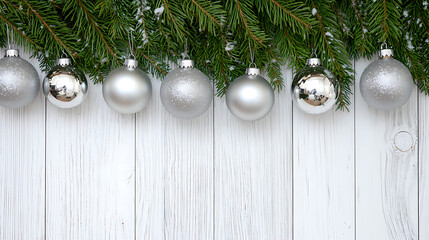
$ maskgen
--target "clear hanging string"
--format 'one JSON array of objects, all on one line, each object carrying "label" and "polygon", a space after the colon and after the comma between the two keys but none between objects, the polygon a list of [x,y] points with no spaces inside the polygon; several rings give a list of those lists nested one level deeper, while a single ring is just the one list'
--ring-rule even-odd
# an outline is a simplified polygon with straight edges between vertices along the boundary
[{"label": "clear hanging string", "polygon": [[188,54],[188,41],[186,37],[185,42],[185,50],[183,55],[183,59],[190,59],[190,56]]},{"label": "clear hanging string", "polygon": [[317,54],[314,47],[313,46],[311,53],[310,58],[317,58]]},{"label": "clear hanging string", "polygon": [[250,42],[249,43],[249,47],[250,53],[251,63],[249,64],[249,68],[257,68],[257,66],[255,62],[254,61],[254,49],[252,50]]},{"label": "clear hanging string", "polygon": [[65,51],[64,48],[62,51],[61,58],[67,58],[68,56]]},{"label": "clear hanging string", "polygon": [[316,51],[316,49],[314,45],[315,40],[315,36],[313,34],[309,34],[309,38],[311,46],[311,51],[310,58],[318,58]]},{"label": "clear hanging string", "polygon": [[131,58],[135,59],[136,58],[133,52],[134,50],[133,40],[131,31],[128,31],[128,35],[129,49],[129,58],[133,57]]},{"label": "clear hanging string", "polygon": [[6,24],[7,30],[7,40],[8,48],[11,49],[15,48],[14,43],[13,33],[12,30],[9,30],[9,26],[7,25]]}]

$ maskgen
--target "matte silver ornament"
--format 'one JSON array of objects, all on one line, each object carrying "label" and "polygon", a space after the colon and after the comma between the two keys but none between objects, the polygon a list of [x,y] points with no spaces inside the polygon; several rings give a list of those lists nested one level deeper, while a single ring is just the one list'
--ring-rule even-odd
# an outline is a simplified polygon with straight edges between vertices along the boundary
[{"label": "matte silver ornament", "polygon": [[5,51],[5,57],[0,60],[0,106],[11,108],[21,108],[33,102],[39,92],[40,86],[40,80],[36,69],[27,61],[19,57],[19,50],[10,48]]},{"label": "matte silver ornament", "polygon": [[392,49],[382,49],[380,52],[380,58],[369,65],[362,74],[360,81],[360,90],[363,97],[368,104],[372,107],[381,110],[393,110],[405,104],[411,96],[414,85],[412,75],[406,66],[393,58],[393,53]]},{"label": "matte silver ornament", "polygon": [[297,72],[293,80],[291,88],[292,98],[300,110],[309,114],[320,114],[326,112],[332,108],[336,101],[337,93],[337,81],[335,76],[327,69],[322,66],[319,58],[311,58],[307,60],[306,66]]},{"label": "matte silver ornament", "polygon": [[247,68],[246,74],[234,80],[229,87],[226,94],[226,100],[227,106],[231,113],[238,118],[245,121],[256,121],[266,116],[271,110],[274,104],[274,91],[270,84],[267,80],[260,76],[260,70],[256,68]]},{"label": "matte silver ornament", "polygon": [[213,89],[212,84],[208,77],[200,71],[193,67],[193,60],[185,59],[179,63],[179,68],[176,69],[168,73],[161,85],[160,94],[162,104],[169,113],[176,117],[184,119],[190,119],[198,117],[208,110],[213,98]]},{"label": "matte silver ornament", "polygon": [[131,59],[127,59],[122,67],[120,67],[110,72],[104,81],[102,90],[104,99],[108,106],[119,113],[130,114],[139,112],[147,106],[150,101],[152,94],[152,86],[151,81],[147,75],[142,70],[138,68],[138,64],[137,60]]},{"label": "matte silver ornament", "polygon": [[43,92],[49,101],[54,105],[59,108],[72,108],[77,106],[83,102],[86,97],[88,93],[88,85],[87,80],[83,72],[79,69],[71,64],[71,58],[61,58],[57,60],[57,65],[50,70],[45,78],[43,82]]}]

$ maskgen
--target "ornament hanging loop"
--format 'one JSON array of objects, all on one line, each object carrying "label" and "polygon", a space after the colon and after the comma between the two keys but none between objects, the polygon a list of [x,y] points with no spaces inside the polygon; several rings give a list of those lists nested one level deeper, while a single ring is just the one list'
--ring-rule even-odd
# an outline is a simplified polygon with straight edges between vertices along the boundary
[{"label": "ornament hanging loop", "polygon": [[60,58],[68,58],[68,56],[64,50],[62,50],[62,54],[61,52]]},{"label": "ornament hanging loop", "polygon": [[57,59],[57,65],[64,66],[71,65],[71,60],[68,56],[64,50],[63,49],[59,59]]},{"label": "ornament hanging loop", "polygon": [[249,64],[249,68],[257,68],[257,66],[255,62],[254,61],[254,49],[252,50],[250,42],[249,43],[250,57],[251,63]]},{"label": "ornament hanging loop", "polygon": [[128,32],[128,36],[129,52],[128,57],[133,59],[137,59],[136,58],[134,54],[134,47],[132,35],[131,31],[133,31],[131,30],[129,31]]},{"label": "ornament hanging loop", "polygon": [[393,49],[389,48],[386,42],[383,42],[380,47],[379,56],[381,58],[389,58],[393,57],[394,53],[393,55]]},{"label": "ornament hanging loop", "polygon": [[7,25],[6,24],[7,30],[7,39],[8,49],[14,49],[16,48],[15,45],[13,33],[13,30],[8,28],[10,27]]},{"label": "ornament hanging loop", "polygon": [[188,59],[189,61],[190,57],[188,54],[188,41],[186,37],[185,42],[185,49],[183,55],[183,59]]},{"label": "ornament hanging loop", "polygon": [[318,58],[317,55],[317,54],[314,48],[313,47],[310,55],[310,58]]},{"label": "ornament hanging loop", "polygon": [[9,31],[8,25],[6,25],[7,29],[7,42],[8,46],[6,50],[5,51],[5,57],[19,57],[19,51],[20,50],[16,49],[15,43],[14,45],[13,32],[11,31]]}]

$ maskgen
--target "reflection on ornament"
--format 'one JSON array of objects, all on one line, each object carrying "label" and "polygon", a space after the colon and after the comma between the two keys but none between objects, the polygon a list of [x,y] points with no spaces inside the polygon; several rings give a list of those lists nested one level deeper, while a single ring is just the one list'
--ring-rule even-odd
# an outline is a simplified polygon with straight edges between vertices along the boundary
[{"label": "reflection on ornament", "polygon": [[0,106],[11,108],[21,108],[31,103],[36,97],[40,88],[40,82],[38,74],[34,67],[27,61],[19,57],[19,51],[11,46],[5,52],[5,57],[0,60]]},{"label": "reflection on ornament", "polygon": [[319,58],[311,58],[307,60],[306,67],[297,72],[293,80],[291,90],[293,99],[299,108],[303,111],[310,114],[320,114],[325,112],[332,108],[335,103],[337,94],[336,89],[337,82],[335,76],[328,70],[320,65],[321,62]]},{"label": "reflection on ornament", "polygon": [[86,77],[82,71],[71,64],[71,58],[61,58],[57,60],[57,65],[50,70],[45,78],[43,82],[43,92],[49,101],[54,105],[59,108],[72,108],[77,106],[82,103],[87,95],[88,91],[88,86]]},{"label": "reflection on ornament", "polygon": [[161,85],[160,94],[162,104],[169,113],[176,117],[184,119],[190,119],[198,117],[208,110],[213,98],[213,89],[211,81],[202,72],[194,68],[193,60],[185,59],[180,61],[179,68],[176,69],[167,74]]},{"label": "reflection on ornament", "polygon": [[360,81],[360,90],[363,97],[368,104],[372,107],[381,110],[393,110],[405,104],[411,96],[414,85],[412,75],[406,66],[393,58],[393,49],[382,49],[380,52],[380,58],[369,65],[362,74]]},{"label": "reflection on ornament", "polygon": [[246,74],[234,80],[229,87],[226,96],[226,100],[227,106],[233,115],[242,120],[249,121],[256,121],[266,116],[271,110],[274,104],[274,91],[268,81],[260,76],[260,70],[256,68],[247,68]]},{"label": "reflection on ornament", "polygon": [[117,112],[128,114],[139,112],[147,106],[150,101],[152,94],[152,85],[149,78],[142,70],[138,68],[138,64],[137,60],[131,59],[127,59],[124,64],[124,66],[118,68],[109,73],[103,84],[103,96],[107,105]]}]

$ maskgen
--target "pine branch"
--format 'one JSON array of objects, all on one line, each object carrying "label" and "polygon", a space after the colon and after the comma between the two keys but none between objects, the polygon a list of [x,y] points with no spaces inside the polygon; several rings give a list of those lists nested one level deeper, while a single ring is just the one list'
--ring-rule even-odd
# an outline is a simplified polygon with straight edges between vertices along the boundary
[{"label": "pine branch", "polygon": [[201,7],[202,6],[195,1],[196,0],[191,0],[193,4],[195,4],[198,8],[199,9],[217,25],[219,26],[217,27],[221,27],[220,22],[214,18],[211,14],[208,13],[208,11]]},{"label": "pine branch", "polygon": [[[329,65],[328,66],[332,72],[336,75],[338,79],[340,84],[337,102],[338,106],[338,109],[349,109],[346,107],[350,104],[349,94],[351,94],[351,88],[350,88],[352,76],[346,73],[346,69],[342,66],[345,65],[350,73],[354,71],[351,68],[351,64],[347,57],[345,50],[341,44],[336,44],[339,46],[336,46],[341,54],[346,57],[341,59],[338,54],[334,54],[333,45],[332,41],[340,37],[334,33],[336,38],[332,40],[328,39],[323,20],[320,12],[321,9],[317,7],[315,3],[312,3],[313,8],[317,10],[317,14],[316,14],[318,21],[324,48],[327,49],[329,57],[332,61],[333,66]],[[331,16],[334,15],[331,11],[333,9],[325,7],[325,12]],[[329,20],[329,18],[326,19]]]},{"label": "pine branch", "polygon": [[306,28],[311,29],[311,25],[310,24],[305,22],[292,13],[284,7],[278,2],[274,0],[269,0],[278,7],[284,12],[289,15],[296,20],[306,27]]},{"label": "pine branch", "polygon": [[142,50],[137,49],[137,50],[139,53],[140,54],[152,64],[163,76],[167,75],[167,72],[166,72],[162,69],[148,56],[141,51]]},{"label": "pine branch", "polygon": [[167,2],[167,0],[163,0],[165,8],[167,12],[170,17],[171,20],[173,21],[174,25],[178,31],[178,36],[183,39],[185,34],[183,28],[183,26],[178,24],[178,23],[171,12],[169,8],[169,6]]},{"label": "pine branch", "polygon": [[106,48],[107,48],[109,53],[114,57],[117,63],[120,64],[120,62],[116,54],[109,45],[105,39],[104,35],[103,34],[98,26],[98,24],[96,23],[91,15],[81,0],[77,0],[79,5],[83,10],[89,21],[89,22],[94,28],[99,35]]},{"label": "pine branch", "polygon": [[43,49],[32,40],[26,36],[23,32],[18,29],[18,27],[17,27],[7,20],[4,16],[0,14],[0,19],[6,23],[10,26],[23,37],[33,45],[34,45],[34,46],[37,51],[41,51],[39,50]]},{"label": "pine branch", "polygon": [[51,34],[55,39],[58,43],[60,45],[72,56],[76,57],[77,55],[70,47],[65,44],[64,43],[54,32],[52,29],[35,9],[31,6],[27,0],[24,0],[25,3],[33,13]]},{"label": "pine branch", "polygon": [[94,82],[102,82],[105,76],[125,58],[129,50],[128,32],[132,32],[136,56],[142,68],[162,78],[168,71],[170,61],[177,61],[183,52],[185,39],[187,39],[191,58],[195,60],[196,66],[208,75],[215,82],[218,97],[225,94],[230,83],[236,78],[242,75],[250,60],[249,42],[255,52],[255,63],[267,74],[275,88],[280,89],[283,85],[280,66],[286,62],[296,69],[303,67],[312,45],[325,66],[337,77],[339,84],[338,108],[345,109],[350,102],[351,86],[354,80],[349,56],[354,58],[373,56],[382,41],[394,46],[395,58],[407,65],[421,91],[429,94],[429,40],[428,10],[422,1],[406,0],[345,0],[164,0],[54,0],[50,1],[28,0],[0,0],[0,34],[0,44],[6,43],[5,26],[10,26],[18,44],[35,51],[33,55],[39,59],[40,65],[45,70],[53,66],[56,58],[65,50],[74,58],[77,65],[92,77]]},{"label": "pine branch", "polygon": [[255,36],[255,35],[249,27],[249,26],[248,22],[243,12],[242,8],[240,4],[240,0],[236,0],[237,6],[237,7],[239,11],[240,18],[244,25],[247,31],[253,39],[262,45],[263,45],[263,39],[261,39]]}]

